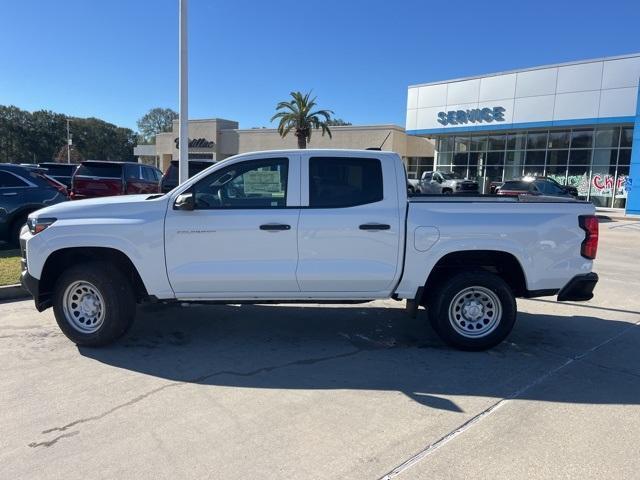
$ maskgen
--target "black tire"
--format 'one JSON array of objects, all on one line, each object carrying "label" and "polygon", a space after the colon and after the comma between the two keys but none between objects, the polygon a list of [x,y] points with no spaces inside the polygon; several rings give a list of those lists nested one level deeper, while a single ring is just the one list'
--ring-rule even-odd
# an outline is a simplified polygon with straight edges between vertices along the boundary
[{"label": "black tire", "polygon": [[[136,300],[132,283],[123,272],[116,267],[108,263],[100,261],[90,261],[75,265],[64,271],[55,283],[53,295],[53,308],[56,320],[63,333],[72,341],[78,345],[94,347],[108,345],[124,335],[133,323],[136,311]],[[98,294],[102,297],[104,313],[99,327],[94,331],[85,332],[74,326],[72,321],[66,318],[69,311],[65,315],[65,292],[80,282],[87,282],[97,290]],[[77,321],[83,321],[83,317],[80,317]]]},{"label": "black tire", "polygon": [[[427,297],[427,312],[432,327],[444,342],[458,349],[476,351],[489,349],[501,343],[512,331],[517,315],[517,307],[514,293],[503,279],[497,275],[484,271],[472,271],[455,274],[438,285]],[[468,312],[475,316],[466,317]],[[476,309],[469,311],[464,309]]]},{"label": "black tire", "polygon": [[442,192],[443,195],[450,195],[454,192],[452,190],[448,189],[443,189]]},{"label": "black tire", "polygon": [[11,247],[19,248],[19,240],[20,234],[22,227],[26,224],[27,220],[27,216],[21,216],[12,222],[9,234],[8,242]]}]

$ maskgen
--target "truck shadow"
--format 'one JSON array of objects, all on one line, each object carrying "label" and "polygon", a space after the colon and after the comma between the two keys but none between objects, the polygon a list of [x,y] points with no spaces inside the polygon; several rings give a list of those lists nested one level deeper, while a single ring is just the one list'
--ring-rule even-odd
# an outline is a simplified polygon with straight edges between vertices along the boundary
[{"label": "truck shadow", "polygon": [[[351,389],[399,391],[428,408],[462,412],[451,396],[477,396],[595,404],[640,404],[640,363],[636,359],[640,344],[640,328],[632,327],[630,323],[587,316],[571,316],[520,314],[514,331],[506,342],[487,352],[460,352],[443,345],[427,324],[424,311],[415,319],[409,319],[401,308],[381,308],[373,306],[295,306],[255,305],[233,306],[149,306],[140,308],[136,323],[129,334],[116,345],[101,349],[79,348],[82,355],[106,364],[174,381],[224,387],[287,389]],[[585,357],[586,352],[615,335],[620,335]]]}]

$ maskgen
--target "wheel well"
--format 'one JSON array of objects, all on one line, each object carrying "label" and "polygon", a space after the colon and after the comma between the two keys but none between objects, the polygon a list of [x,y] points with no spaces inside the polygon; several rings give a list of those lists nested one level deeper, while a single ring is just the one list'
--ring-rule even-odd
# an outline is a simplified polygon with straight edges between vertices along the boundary
[{"label": "wheel well", "polygon": [[55,283],[62,273],[71,266],[94,260],[104,261],[114,265],[127,275],[133,285],[137,301],[141,301],[148,297],[148,293],[136,268],[127,255],[117,249],[101,247],[74,247],[55,251],[47,258],[40,277],[39,294],[39,301],[46,305],[50,304]]},{"label": "wheel well", "polygon": [[525,275],[519,261],[512,254],[500,251],[482,250],[475,250],[471,251],[462,251],[450,253],[441,258],[436,264],[429,275],[424,288],[425,293],[430,292],[441,280],[458,272],[480,269],[497,274],[507,283],[517,297],[525,296],[527,291]]}]

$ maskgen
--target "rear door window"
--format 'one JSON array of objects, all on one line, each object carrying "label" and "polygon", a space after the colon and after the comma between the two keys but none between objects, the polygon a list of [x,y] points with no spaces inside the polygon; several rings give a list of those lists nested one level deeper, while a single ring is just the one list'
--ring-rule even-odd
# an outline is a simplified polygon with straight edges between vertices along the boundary
[{"label": "rear door window", "polygon": [[373,158],[339,157],[310,157],[309,162],[309,206],[316,208],[332,208],[349,207],[377,202],[383,200],[383,186],[382,169],[380,160]]},{"label": "rear door window", "polygon": [[85,163],[80,166],[77,171],[77,176],[84,176],[106,178],[121,178],[122,174],[122,166],[117,164],[97,163]]},{"label": "rear door window", "polygon": [[154,170],[151,167],[141,166],[143,179],[149,182],[157,182]]},{"label": "rear door window", "polygon": [[127,178],[132,179],[138,180],[142,180],[144,179],[141,172],[142,167],[140,165],[136,164],[127,164],[126,167],[127,174]]}]

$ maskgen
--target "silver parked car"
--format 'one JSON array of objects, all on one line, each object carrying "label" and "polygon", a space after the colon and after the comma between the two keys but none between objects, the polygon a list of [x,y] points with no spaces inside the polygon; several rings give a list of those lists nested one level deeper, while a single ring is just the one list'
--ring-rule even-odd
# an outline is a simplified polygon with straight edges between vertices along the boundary
[{"label": "silver parked car", "polygon": [[477,194],[479,192],[478,183],[472,180],[466,179],[453,172],[437,171],[424,172],[418,186],[421,194],[444,194],[473,193]]}]

